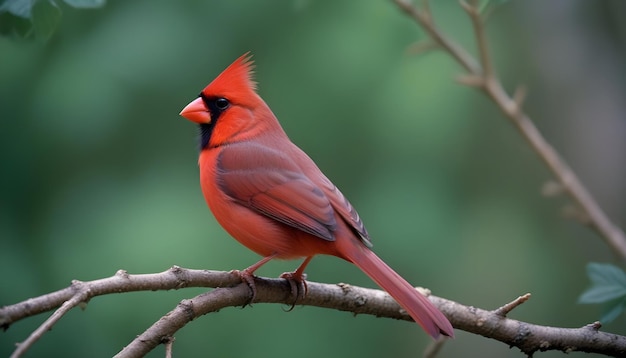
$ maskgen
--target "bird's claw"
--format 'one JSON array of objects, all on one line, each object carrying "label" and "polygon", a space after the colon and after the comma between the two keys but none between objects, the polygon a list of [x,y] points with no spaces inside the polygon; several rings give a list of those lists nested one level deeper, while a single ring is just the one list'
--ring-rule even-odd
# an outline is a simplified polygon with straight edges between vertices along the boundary
[{"label": "bird's claw", "polygon": [[251,293],[251,296],[249,301],[242,306],[244,307],[250,304],[250,306],[255,299],[257,294],[256,285],[254,281],[255,277],[249,270],[245,269],[243,270],[231,270],[230,273],[237,276],[241,279],[242,283],[246,283],[250,289]]},{"label": "bird's claw", "polygon": [[298,300],[305,297],[308,291],[308,287],[306,281],[306,274],[300,274],[296,271],[297,272],[286,272],[280,275],[279,277],[287,280],[290,286],[291,290],[291,295],[295,298],[291,306],[287,311],[291,311],[295,306]]}]

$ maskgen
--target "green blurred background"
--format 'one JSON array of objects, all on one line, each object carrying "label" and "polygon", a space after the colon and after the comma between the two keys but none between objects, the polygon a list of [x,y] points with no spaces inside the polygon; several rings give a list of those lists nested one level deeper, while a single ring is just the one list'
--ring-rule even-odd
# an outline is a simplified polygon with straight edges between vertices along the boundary
[{"label": "green blurred background", "polygon": [[[584,271],[587,261],[612,262],[615,258],[598,236],[577,222],[561,217],[567,198],[543,198],[539,190],[551,176],[518,133],[482,94],[453,82],[461,69],[440,51],[414,55],[409,48],[425,35],[389,1],[115,1],[96,11],[64,7],[60,26],[48,42],[0,37],[0,153],[2,172],[0,190],[0,306],[66,287],[72,279],[91,280],[113,275],[119,268],[134,273],[160,272],[175,264],[190,268],[221,270],[242,269],[259,258],[227,235],[216,223],[205,204],[198,183],[196,127],[177,114],[199,91],[233,60],[248,50],[254,54],[260,91],[294,142],[303,148],[356,206],[372,235],[377,253],[412,283],[431,288],[436,295],[486,309],[495,308],[529,291],[533,297],[510,317],[543,325],[578,327],[600,318],[601,307],[576,304],[577,297],[589,284]],[[626,100],[626,7],[624,1],[516,0],[499,7],[489,20],[489,33],[498,70],[509,90],[521,82],[530,89],[526,108],[547,138],[565,157],[618,226],[626,227]],[[229,309],[197,319],[175,335],[174,354],[180,357],[340,357],[418,356],[430,340],[415,324],[302,306],[287,314],[281,306],[257,304],[253,308]],[[180,291],[133,293],[93,298],[86,310],[72,310],[26,356],[111,356],[180,301],[204,290],[186,289]],[[521,353],[500,343],[459,331],[456,339],[445,346],[440,356],[520,357]],[[334,257],[319,257],[307,268],[310,280],[375,287],[363,273]],[[471,25],[455,1],[433,1],[433,10],[442,28],[473,51]],[[5,356],[48,316],[40,315],[14,324],[0,336],[0,356]],[[258,273],[274,277],[297,266],[298,262],[274,262]],[[624,316],[604,328],[625,335]],[[163,356],[162,346],[149,355]],[[541,357],[561,357],[553,351]]]}]

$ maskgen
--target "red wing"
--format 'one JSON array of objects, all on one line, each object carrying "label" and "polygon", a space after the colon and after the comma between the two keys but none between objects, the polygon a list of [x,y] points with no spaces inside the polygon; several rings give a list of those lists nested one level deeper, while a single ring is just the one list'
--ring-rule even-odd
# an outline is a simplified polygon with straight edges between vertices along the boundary
[{"label": "red wing", "polygon": [[359,215],[352,205],[332,182],[324,176],[322,174],[321,181],[333,208],[349,226],[355,234],[366,246],[371,247],[373,246],[368,233]]},{"label": "red wing", "polygon": [[218,174],[218,184],[225,193],[241,204],[285,224],[303,231],[328,241],[335,241],[333,232],[336,228],[336,222],[333,207],[323,191],[319,188],[301,172],[298,166],[288,157],[280,152],[258,144],[244,143],[231,144],[219,155],[217,164]]}]

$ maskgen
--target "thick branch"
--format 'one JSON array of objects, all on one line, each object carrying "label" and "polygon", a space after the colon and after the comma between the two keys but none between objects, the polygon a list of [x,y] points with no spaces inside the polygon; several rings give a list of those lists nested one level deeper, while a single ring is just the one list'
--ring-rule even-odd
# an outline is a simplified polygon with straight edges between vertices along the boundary
[{"label": "thick branch", "polygon": [[[541,134],[531,119],[522,109],[523,95],[510,96],[504,89],[493,68],[492,61],[488,49],[483,19],[478,8],[478,1],[461,2],[462,6],[468,14],[472,22],[478,45],[481,65],[466,51],[447,37],[436,25],[429,7],[425,6],[423,10],[417,9],[409,0],[392,0],[399,8],[419,24],[439,47],[445,51],[461,65],[469,74],[464,77],[462,82],[481,89],[514,124],[521,134],[552,172],[563,187],[566,193],[576,202],[584,213],[585,223],[590,225],[600,236],[621,260],[626,260],[626,236],[620,228],[613,224],[594,199],[567,164]],[[518,94],[524,93],[519,90]]]},{"label": "thick branch", "polygon": [[[220,287],[192,298],[181,301],[175,309],[165,315],[120,352],[117,357],[139,357],[161,344],[171,342],[173,335],[193,319],[228,306],[242,306],[248,302],[250,295],[248,286],[240,283],[239,277],[228,272],[183,269],[178,266],[164,272],[155,274],[131,275],[122,270],[109,278],[86,282],[74,281],[70,287],[16,304],[0,308],[0,326],[7,328],[12,324],[24,318],[60,307],[66,302],[79,300],[85,302],[96,296],[124,292],[166,290],[188,287]],[[498,340],[508,345],[517,347],[528,355],[536,351],[552,350],[593,352],[611,356],[626,356],[626,337],[599,331],[600,325],[594,324],[575,329],[541,326],[510,319],[504,316],[501,309],[490,311],[464,305],[434,296],[429,296],[430,300],[448,317],[455,328]],[[303,305],[314,306],[361,314],[369,314],[377,316],[412,321],[409,317],[388,294],[382,291],[343,284],[327,284],[308,282],[308,295],[296,303]],[[293,301],[291,287],[285,279],[255,278],[257,293],[254,303],[277,303],[291,305]],[[508,304],[508,311],[522,302],[519,298],[514,305]],[[29,347],[22,343],[20,354]],[[52,326],[44,322],[47,328]]]}]

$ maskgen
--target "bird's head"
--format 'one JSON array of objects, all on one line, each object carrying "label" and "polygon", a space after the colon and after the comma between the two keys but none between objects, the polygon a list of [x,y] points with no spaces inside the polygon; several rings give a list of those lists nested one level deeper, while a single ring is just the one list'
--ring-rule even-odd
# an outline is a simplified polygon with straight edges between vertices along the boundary
[{"label": "bird's head", "polygon": [[[191,121],[199,124],[201,133],[200,144],[201,149],[212,147],[240,139],[245,136],[246,130],[258,125],[265,126],[273,126],[272,122],[277,121],[265,103],[256,92],[256,84],[253,78],[253,71],[254,65],[248,52],[237,59],[230,65],[208,85],[202,91],[196,99],[191,102],[181,111],[180,115]],[[268,115],[273,119],[267,120],[260,119],[267,119]]]}]

